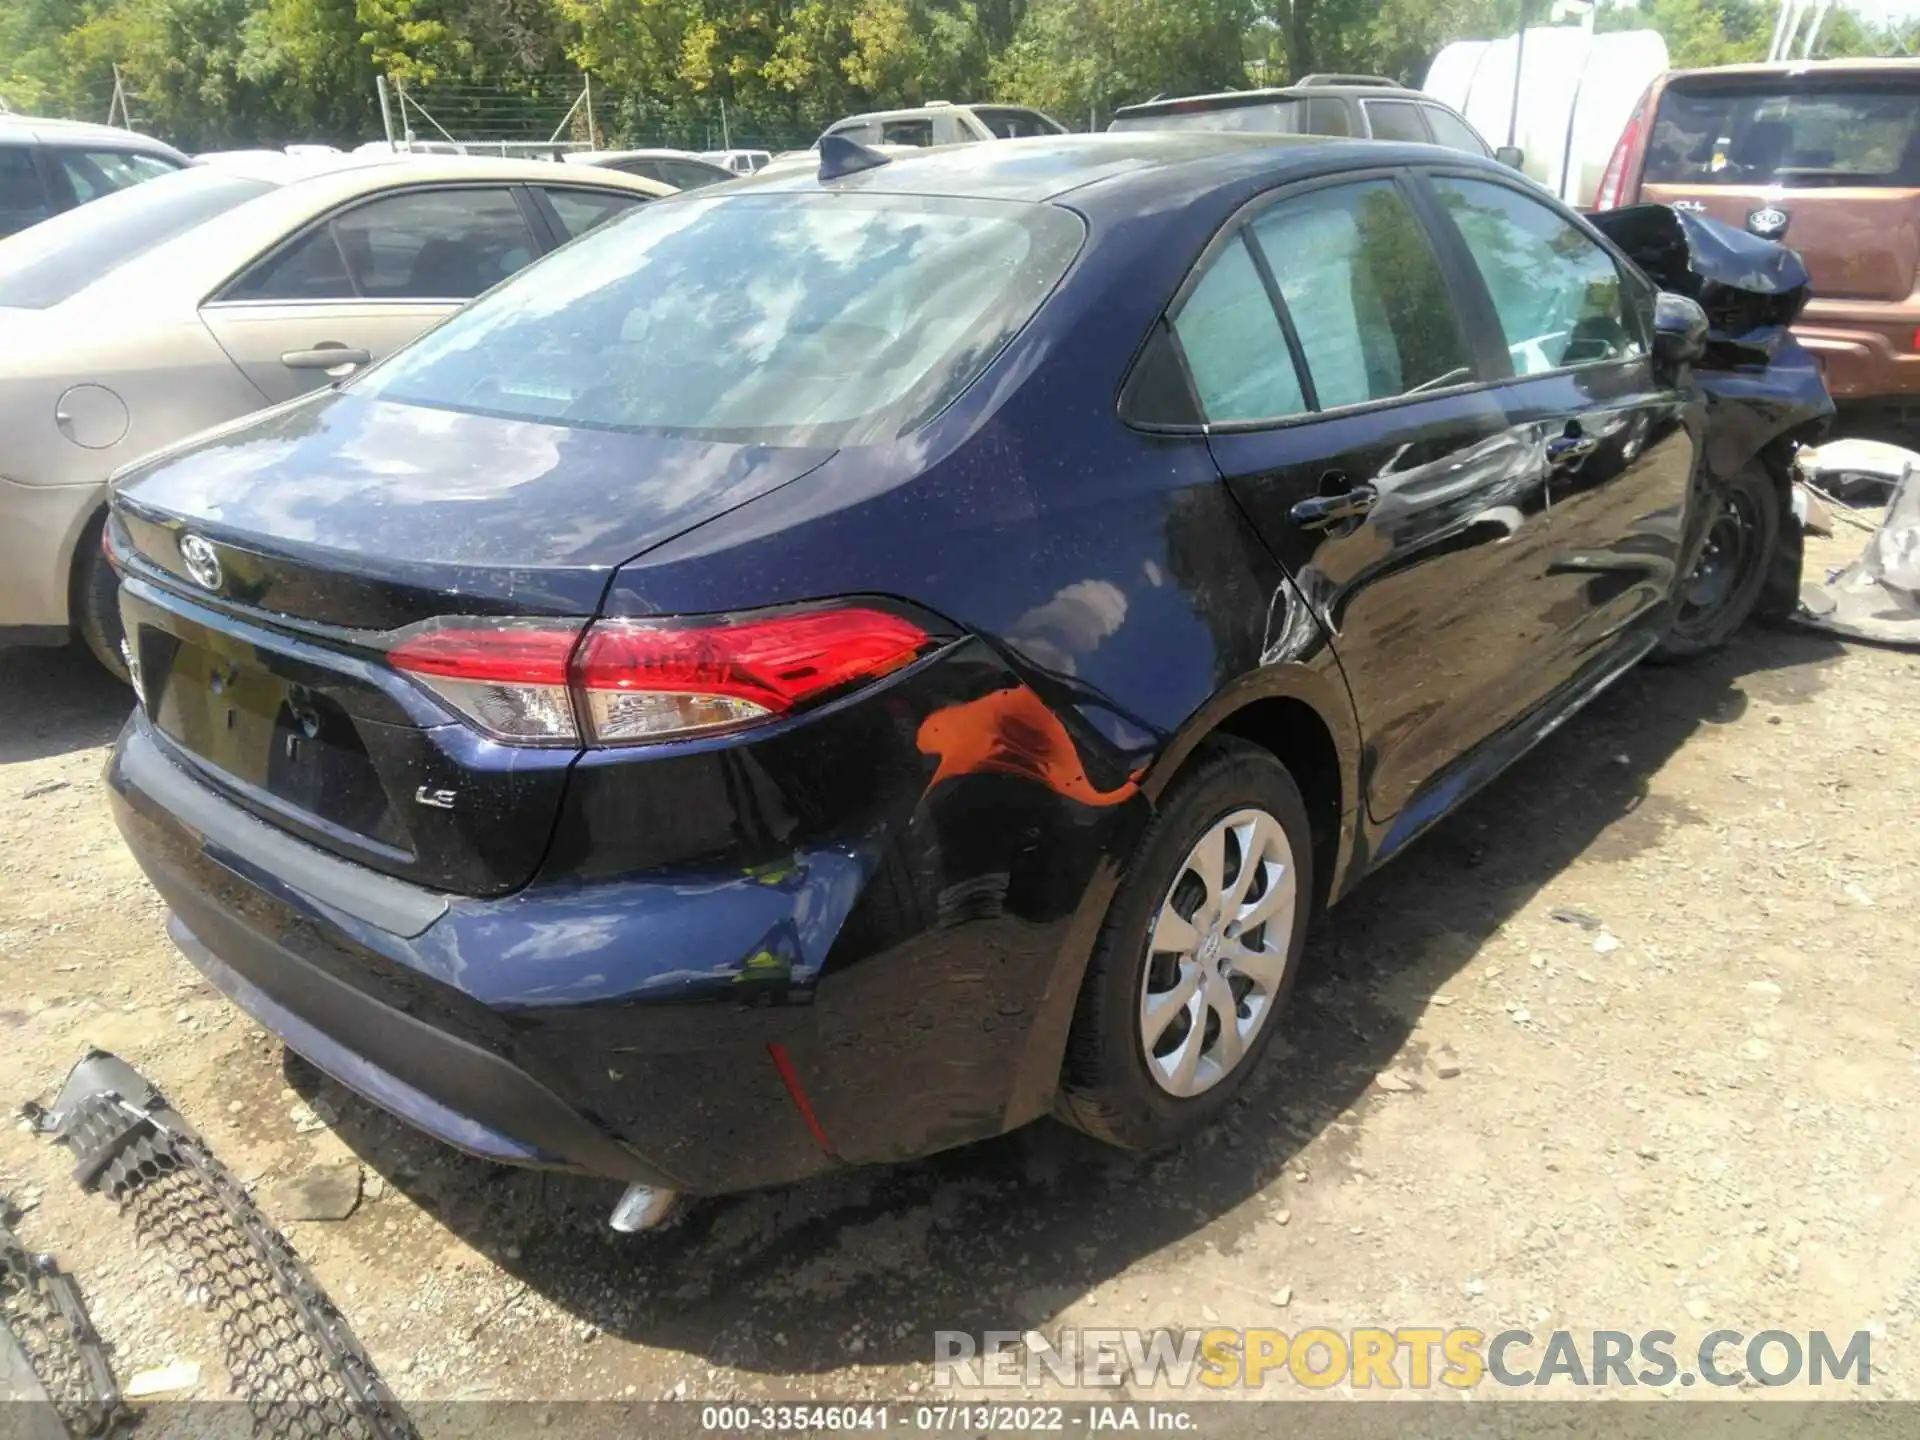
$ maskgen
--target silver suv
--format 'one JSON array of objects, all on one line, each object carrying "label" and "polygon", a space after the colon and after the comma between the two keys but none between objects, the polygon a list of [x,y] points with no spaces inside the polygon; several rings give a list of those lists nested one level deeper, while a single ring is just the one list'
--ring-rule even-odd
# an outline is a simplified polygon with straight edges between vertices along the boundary
[{"label": "silver suv", "polygon": [[1459,113],[1431,97],[1385,77],[1315,73],[1285,87],[1154,100],[1117,109],[1108,128],[1113,131],[1178,129],[1309,134],[1435,144],[1469,153],[1493,157],[1518,169],[1522,154],[1515,148],[1490,146]]},{"label": "silver suv", "polygon": [[955,104],[944,101],[933,101],[918,107],[867,113],[846,117],[830,126],[822,135],[839,135],[864,145],[883,144],[922,147],[1068,133],[1065,127],[1038,110],[1018,106],[989,104]]}]

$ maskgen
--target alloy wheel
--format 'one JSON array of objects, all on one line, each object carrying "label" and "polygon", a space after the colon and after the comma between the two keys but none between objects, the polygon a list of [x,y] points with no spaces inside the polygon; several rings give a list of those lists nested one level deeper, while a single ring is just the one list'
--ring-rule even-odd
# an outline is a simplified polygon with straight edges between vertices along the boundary
[{"label": "alloy wheel", "polygon": [[1247,807],[1215,822],[1191,849],[1156,914],[1150,936],[1139,1005],[1139,1037],[1148,1070],[1161,1089],[1181,1099],[1199,1095],[1225,1079],[1239,1065],[1270,1016],[1285,979],[1299,893],[1293,852],[1282,824],[1264,810]]}]

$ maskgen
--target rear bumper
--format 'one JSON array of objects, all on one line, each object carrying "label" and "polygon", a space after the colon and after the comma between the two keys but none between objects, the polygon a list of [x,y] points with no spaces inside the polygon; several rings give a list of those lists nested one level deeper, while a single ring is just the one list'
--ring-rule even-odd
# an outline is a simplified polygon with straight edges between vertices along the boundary
[{"label": "rear bumper", "polygon": [[1795,337],[1817,357],[1829,392],[1838,402],[1920,397],[1920,355],[1915,348],[1916,329],[1920,327],[1920,306],[1878,305],[1869,310],[1856,310],[1842,302],[1815,300],[1794,327]]},{"label": "rear bumper", "polygon": [[[1129,784],[1108,804],[1083,804],[1033,780],[989,770],[927,785],[934,763],[922,755],[917,785],[880,755],[872,725],[855,726],[871,767],[900,777],[874,825],[857,834],[800,838],[781,863],[579,874],[553,861],[533,886],[496,900],[439,894],[338,858],[261,821],[220,795],[137,711],[119,738],[107,775],[116,819],[135,856],[173,913],[170,931],[182,951],[222,992],[340,1083],[450,1145],[498,1162],[576,1170],[700,1195],[786,1183],[844,1164],[904,1159],[1004,1131],[1049,1108],[1083,962],[1111,894],[1116,861],[1144,823],[1147,802]],[[952,690],[971,696],[1007,677],[976,654],[946,658],[875,702],[885,725]],[[723,749],[708,759],[734,774],[741,755]]]}]

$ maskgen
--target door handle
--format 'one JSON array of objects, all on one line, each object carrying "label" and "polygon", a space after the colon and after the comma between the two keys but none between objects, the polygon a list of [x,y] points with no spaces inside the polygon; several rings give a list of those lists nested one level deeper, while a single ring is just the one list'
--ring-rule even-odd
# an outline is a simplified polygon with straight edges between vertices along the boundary
[{"label": "door handle", "polygon": [[1598,438],[1585,435],[1577,424],[1570,424],[1564,434],[1549,439],[1546,443],[1546,455],[1549,466],[1553,468],[1570,468],[1585,460],[1599,447]]},{"label": "door handle", "polygon": [[363,348],[353,348],[337,342],[322,342],[311,349],[286,351],[280,358],[286,367],[297,370],[317,369],[331,371],[345,367],[359,367],[371,362],[370,352]]},{"label": "door handle", "polygon": [[1337,493],[1314,496],[1297,502],[1291,507],[1290,516],[1294,523],[1306,529],[1324,530],[1346,522],[1361,519],[1373,509],[1379,498],[1377,489],[1372,484],[1361,484]]}]

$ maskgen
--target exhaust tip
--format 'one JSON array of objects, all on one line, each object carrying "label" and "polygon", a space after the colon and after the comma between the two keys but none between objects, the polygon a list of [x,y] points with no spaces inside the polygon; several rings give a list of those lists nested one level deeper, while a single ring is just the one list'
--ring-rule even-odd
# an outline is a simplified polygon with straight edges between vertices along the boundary
[{"label": "exhaust tip", "polygon": [[610,1228],[617,1232],[631,1234],[655,1229],[667,1223],[678,1210],[680,1198],[679,1192],[664,1188],[640,1184],[631,1184],[615,1206],[609,1219]]}]

